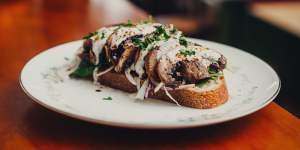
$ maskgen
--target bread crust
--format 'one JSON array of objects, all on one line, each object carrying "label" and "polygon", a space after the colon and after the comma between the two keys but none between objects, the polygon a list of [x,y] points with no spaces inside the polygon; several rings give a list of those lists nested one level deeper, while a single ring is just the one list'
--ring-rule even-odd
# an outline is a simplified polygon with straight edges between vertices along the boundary
[{"label": "bread crust", "polygon": [[[220,80],[220,82],[217,87],[211,90],[205,91],[199,91],[194,89],[196,88],[188,88],[184,89],[172,90],[168,91],[171,95],[179,104],[184,106],[202,109],[206,109],[216,107],[220,105],[225,103],[228,99],[228,93],[226,85],[224,78]],[[166,95],[164,90],[160,89],[157,93],[150,93],[150,97],[152,98],[159,99],[172,102],[172,100]]]},{"label": "bread crust", "polygon": [[[226,84],[224,78],[221,78],[217,86],[212,89],[207,91],[201,91],[196,89],[198,88],[190,88],[171,90],[168,91],[172,96],[180,105],[190,107],[196,108],[203,109],[213,108],[225,103],[228,99],[228,92]],[[98,80],[101,84],[117,89],[131,93],[137,92],[136,86],[132,84],[129,82],[124,74],[117,73],[112,71],[105,74],[99,77]],[[160,89],[159,91],[155,93],[151,90],[148,97],[152,98],[173,102],[170,98],[166,95],[164,90]]]},{"label": "bread crust", "polygon": [[124,91],[131,93],[137,92],[137,90],[136,86],[129,82],[124,74],[113,72],[115,71],[111,71],[104,74],[99,77],[98,77],[97,81],[101,83],[100,84],[108,86],[112,88],[118,89]]}]

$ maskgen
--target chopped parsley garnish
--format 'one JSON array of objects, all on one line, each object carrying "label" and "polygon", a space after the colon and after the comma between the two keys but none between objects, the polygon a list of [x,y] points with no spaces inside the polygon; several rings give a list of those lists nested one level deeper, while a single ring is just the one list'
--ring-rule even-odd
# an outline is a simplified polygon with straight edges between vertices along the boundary
[{"label": "chopped parsley garnish", "polygon": [[84,39],[88,39],[98,34],[98,32],[96,30],[95,32],[91,32],[87,35],[82,38]]},{"label": "chopped parsley garnish", "polygon": [[133,44],[140,48],[141,49],[145,49],[148,45],[147,46],[146,42],[143,41],[139,38],[135,38],[137,37],[133,38],[132,39]]},{"label": "chopped parsley garnish", "polygon": [[127,23],[123,23],[119,25],[125,27],[130,27],[134,25],[131,20],[128,20]]},{"label": "chopped parsley garnish", "polygon": [[185,56],[188,56],[195,55],[195,51],[189,50],[179,50],[179,53]]},{"label": "chopped parsley garnish", "polygon": [[68,57],[64,57],[64,60],[69,61],[70,59]]},{"label": "chopped parsley garnish", "polygon": [[143,50],[145,50],[149,45],[155,41],[159,41],[159,40],[171,38],[170,37],[167,33],[165,29],[161,26],[157,26],[155,31],[154,34],[151,35],[146,37],[143,39],[142,39],[138,37],[136,37],[132,38],[132,41],[134,45]]},{"label": "chopped parsley garnish", "polygon": [[103,31],[101,34],[101,37],[99,38],[104,39],[105,37],[105,33]]},{"label": "chopped parsley garnish", "polygon": [[132,20],[128,20],[127,25],[128,25],[132,26],[133,25],[131,21]]},{"label": "chopped parsley garnish", "polygon": [[173,33],[177,32],[177,30],[174,26],[170,31],[170,33],[175,34]]},{"label": "chopped parsley garnish", "polygon": [[179,39],[179,43],[184,46],[187,47],[188,45],[188,43],[184,36],[181,36]]},{"label": "chopped parsley garnish", "polygon": [[165,29],[164,30],[163,26],[157,26],[156,29],[155,34],[159,36],[162,35],[164,35],[162,36],[166,39],[169,39],[170,37],[167,33]]},{"label": "chopped parsley garnish", "polygon": [[112,100],[112,97],[108,96],[110,97],[101,98],[104,100]]}]

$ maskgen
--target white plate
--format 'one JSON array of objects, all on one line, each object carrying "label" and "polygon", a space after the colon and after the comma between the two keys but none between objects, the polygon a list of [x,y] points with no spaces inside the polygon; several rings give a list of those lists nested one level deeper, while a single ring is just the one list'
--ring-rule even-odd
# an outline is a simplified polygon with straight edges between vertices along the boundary
[{"label": "white plate", "polygon": [[[280,81],[278,76],[274,70],[267,64],[258,58],[241,50],[228,46],[204,40],[191,39],[198,43],[219,51],[227,57],[228,61],[228,65],[224,72],[229,92],[230,98],[227,103],[216,108],[203,110],[184,107],[179,107],[172,103],[151,99],[140,101],[133,99],[134,95],[106,87],[102,87],[100,92],[95,92],[99,87],[95,86],[91,81],[70,79],[67,74],[66,68],[74,56],[75,52],[82,43],[82,41],[77,41],[68,43],[54,47],[39,54],[30,60],[24,67],[21,73],[20,79],[20,83],[25,93],[38,103],[56,112],[75,118],[96,123],[115,126],[133,128],[184,128],[214,124],[234,119],[250,114],[260,109],[272,101],[278,93],[280,88]],[[104,100],[102,98],[112,96],[112,100]]]}]

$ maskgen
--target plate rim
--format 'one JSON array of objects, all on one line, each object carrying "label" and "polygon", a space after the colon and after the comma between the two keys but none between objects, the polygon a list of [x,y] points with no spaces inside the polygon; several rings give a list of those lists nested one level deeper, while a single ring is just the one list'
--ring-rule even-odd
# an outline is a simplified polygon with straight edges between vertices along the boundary
[{"label": "plate rim", "polygon": [[223,117],[218,120],[209,122],[204,124],[198,121],[189,123],[177,124],[153,124],[133,123],[129,123],[103,120],[99,119],[94,119],[94,118],[79,114],[66,111],[47,104],[30,94],[24,85],[22,81],[22,77],[25,69],[31,61],[41,55],[55,48],[63,45],[68,44],[77,43],[83,40],[77,40],[60,44],[49,48],[35,55],[27,61],[23,67],[19,76],[19,83],[24,93],[31,99],[35,102],[47,109],[68,117],[88,122],[90,123],[104,125],[116,127],[136,129],[175,129],[190,128],[206,126],[222,123],[241,118],[249,115],[263,108],[274,100],[279,93],[281,88],[281,81],[277,73],[268,63],[256,56],[246,51],[224,44],[206,40],[193,38],[187,38],[196,41],[202,41],[228,47],[236,51],[241,51],[259,60],[272,70],[276,77],[278,81],[278,86],[276,90],[265,102],[258,106],[243,112],[241,115],[234,115],[227,117]]}]

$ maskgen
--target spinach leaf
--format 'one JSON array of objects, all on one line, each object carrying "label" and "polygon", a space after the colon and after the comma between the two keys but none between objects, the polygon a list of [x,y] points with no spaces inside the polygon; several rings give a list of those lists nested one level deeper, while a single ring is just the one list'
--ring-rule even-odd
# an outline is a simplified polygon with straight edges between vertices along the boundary
[{"label": "spinach leaf", "polygon": [[79,64],[79,65],[77,69],[69,75],[72,78],[82,78],[87,77],[92,75],[95,68],[95,66],[93,64],[87,63],[83,61]]},{"label": "spinach leaf", "polygon": [[195,85],[199,88],[203,87],[203,86],[209,82],[210,78],[206,78],[208,79],[204,79],[197,81]]}]

